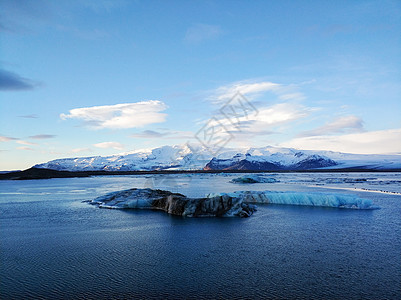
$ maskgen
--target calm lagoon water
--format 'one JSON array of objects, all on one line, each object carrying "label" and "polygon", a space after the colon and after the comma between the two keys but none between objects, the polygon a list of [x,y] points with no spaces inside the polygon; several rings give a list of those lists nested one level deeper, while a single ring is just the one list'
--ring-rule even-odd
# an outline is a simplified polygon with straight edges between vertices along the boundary
[{"label": "calm lagoon water", "polygon": [[[0,299],[128,299],[213,299],[401,299],[401,196],[397,194],[359,191],[363,188],[400,192],[399,174],[278,174],[279,183],[241,185],[228,183],[236,174],[224,175],[115,176],[27,181],[0,181]],[[256,213],[251,218],[184,218],[171,216],[159,211],[105,210],[82,202],[110,192],[133,187],[155,187],[194,196],[201,196],[209,192],[228,192],[238,190],[286,190],[308,192],[352,193],[372,200],[382,208],[378,210],[353,210],[277,205],[259,205]],[[366,178],[373,177],[366,181],[349,181],[345,183],[337,178]],[[356,190],[343,190],[334,188],[350,188]]]}]

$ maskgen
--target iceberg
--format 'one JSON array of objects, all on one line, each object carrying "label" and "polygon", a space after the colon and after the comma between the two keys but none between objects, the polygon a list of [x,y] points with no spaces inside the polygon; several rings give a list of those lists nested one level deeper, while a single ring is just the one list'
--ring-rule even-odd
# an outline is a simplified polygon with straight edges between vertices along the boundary
[{"label": "iceberg", "polygon": [[278,182],[280,181],[276,179],[271,177],[264,177],[260,175],[254,174],[248,174],[250,175],[246,175],[236,178],[233,179],[229,182],[234,183],[246,184],[253,183],[273,183]]},{"label": "iceberg", "polygon": [[312,193],[290,192],[256,191],[239,191],[231,193],[212,193],[208,194],[203,198],[189,198],[182,194],[161,190],[156,190],[148,188],[144,189],[133,188],[128,190],[113,192],[96,198],[88,202],[101,208],[118,209],[142,209],[161,210],[169,214],[174,215],[188,217],[250,217],[257,209],[256,204],[274,204],[297,205],[339,208],[350,209],[378,209],[379,207],[373,204],[371,200],[357,197],[352,195],[344,194]]},{"label": "iceberg", "polygon": [[100,208],[121,209],[144,209],[161,210],[173,215],[191,217],[231,217],[235,216],[242,217],[250,217],[256,210],[256,206],[251,204],[244,203],[242,199],[237,197],[232,197],[227,194],[216,195],[212,197],[198,198],[189,198],[184,195],[163,190],[143,189],[137,189],[132,189],[109,193],[90,201],[90,203],[96,205]]},{"label": "iceberg", "polygon": [[[373,204],[373,202],[369,199],[360,198],[356,196],[347,194],[314,193],[294,192],[257,191],[237,191],[239,192],[228,193],[232,197],[241,199],[244,203],[273,204],[297,205],[326,207],[339,208],[354,209],[378,209],[379,207]],[[225,195],[223,194],[208,194],[207,197],[214,197],[218,195]]]}]

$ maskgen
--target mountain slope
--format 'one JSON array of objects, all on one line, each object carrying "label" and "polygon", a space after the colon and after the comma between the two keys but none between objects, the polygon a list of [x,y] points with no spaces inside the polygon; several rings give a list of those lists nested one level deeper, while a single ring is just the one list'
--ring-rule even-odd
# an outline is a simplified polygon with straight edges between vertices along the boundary
[{"label": "mountain slope", "polygon": [[304,152],[293,149],[277,148],[267,147],[265,148],[261,148],[249,149],[245,155],[238,154],[230,159],[222,159],[214,158],[205,166],[204,170],[264,170],[268,171],[291,170],[305,170],[336,166],[338,163],[325,156],[317,154]]},{"label": "mountain slope", "polygon": [[207,153],[206,149],[200,148],[194,148],[185,146],[165,146],[149,150],[140,150],[129,153],[103,157],[102,156],[58,159],[50,161],[46,163],[39,164],[34,166],[36,168],[42,168],[58,170],[79,171],[95,171],[99,170],[114,171],[137,171],[144,170],[148,171],[155,170],[175,169],[192,170],[201,170],[212,157]]}]

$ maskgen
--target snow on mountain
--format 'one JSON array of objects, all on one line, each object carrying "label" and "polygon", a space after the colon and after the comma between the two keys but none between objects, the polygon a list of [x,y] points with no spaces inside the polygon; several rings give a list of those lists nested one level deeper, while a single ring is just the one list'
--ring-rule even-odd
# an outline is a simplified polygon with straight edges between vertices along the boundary
[{"label": "snow on mountain", "polygon": [[60,170],[76,171],[95,170],[120,171],[151,170],[266,170],[293,170],[347,168],[376,169],[392,169],[401,168],[401,155],[362,155],[325,151],[299,150],[289,148],[268,147],[241,149],[223,149],[217,156],[213,156],[206,148],[199,145],[195,146],[186,145],[165,146],[153,149],[143,150],[103,157],[102,156],[58,159],[37,165],[33,167]]},{"label": "snow on mountain", "polygon": [[206,165],[204,169],[209,170],[298,170],[313,169],[332,166],[337,166],[336,162],[328,157],[312,151],[302,151],[286,148],[263,147],[265,148],[251,148],[244,154],[239,153],[236,155],[229,159],[224,159],[214,158]]},{"label": "snow on mountain", "polygon": [[58,159],[33,166],[39,168],[44,168],[57,170],[80,171],[106,170],[109,171],[125,171],[148,170],[178,169],[189,170],[201,170],[207,162],[211,159],[211,154],[207,153],[206,149],[199,147],[190,147],[184,145],[182,146],[165,146],[153,149],[133,151],[133,152],[103,157],[102,156]]}]

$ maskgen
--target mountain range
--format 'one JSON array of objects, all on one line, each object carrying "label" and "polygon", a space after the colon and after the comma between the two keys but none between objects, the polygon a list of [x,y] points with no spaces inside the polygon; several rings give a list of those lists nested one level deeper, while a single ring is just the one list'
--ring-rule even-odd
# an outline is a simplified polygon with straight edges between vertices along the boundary
[{"label": "mountain range", "polygon": [[109,156],[101,156],[58,159],[35,165],[34,168],[39,168],[63,171],[144,171],[167,170],[238,170],[261,171],[291,171],[314,170],[341,169],[386,170],[401,169],[401,155],[397,154],[391,155],[380,155],[354,154],[326,151],[299,150],[291,148],[281,148],[268,146],[259,148],[228,148],[218,151],[201,146],[192,146],[186,145],[165,146],[152,149],[141,150]]}]

